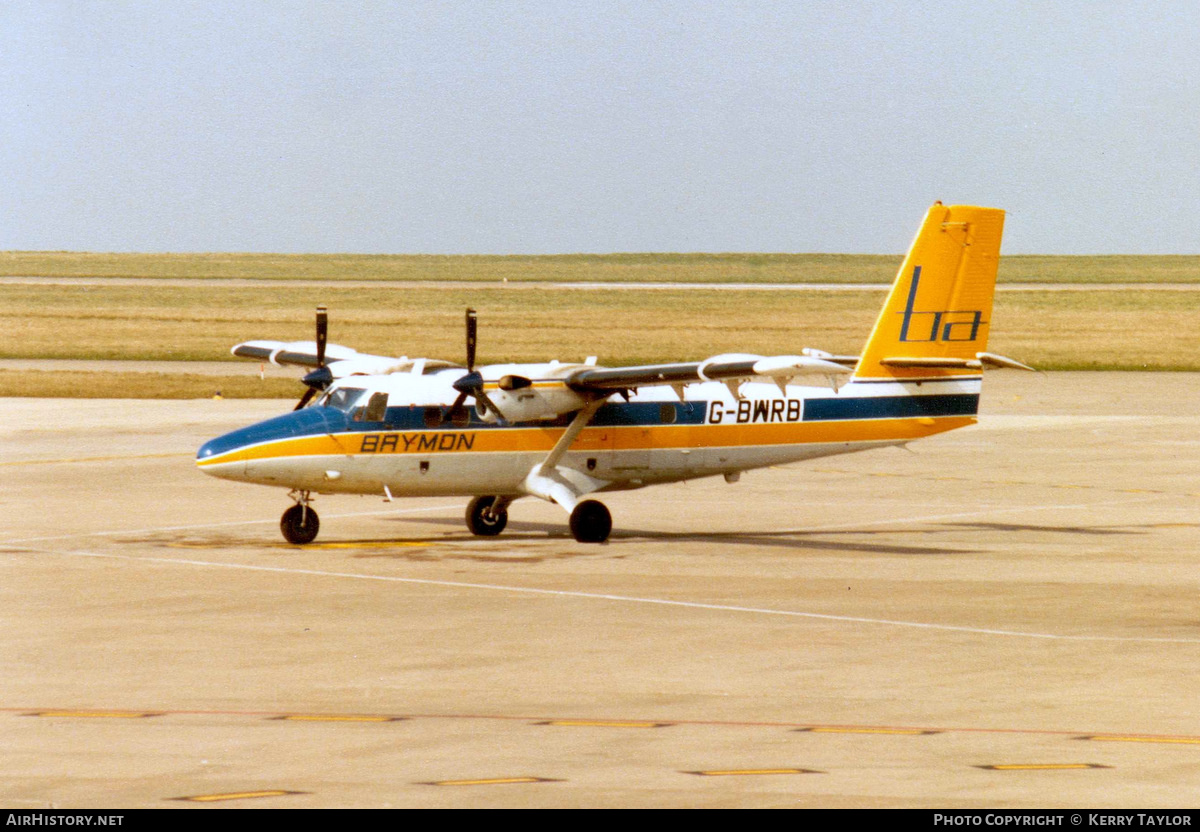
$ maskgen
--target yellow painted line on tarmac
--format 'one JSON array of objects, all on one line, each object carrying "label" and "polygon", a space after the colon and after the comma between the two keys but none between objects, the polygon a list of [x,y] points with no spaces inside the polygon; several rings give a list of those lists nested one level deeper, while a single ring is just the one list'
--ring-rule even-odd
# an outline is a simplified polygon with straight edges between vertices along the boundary
[{"label": "yellow painted line on tarmac", "polygon": [[822,727],[796,729],[798,732],[821,733],[852,734],[885,735],[904,735],[915,736],[928,735],[940,733],[939,731],[919,729],[862,728]]},{"label": "yellow painted line on tarmac", "polygon": [[685,773],[701,776],[715,777],[724,776],[750,776],[796,774],[802,774],[825,773],[820,771],[798,768],[777,768],[775,769],[754,769],[689,771]]},{"label": "yellow painted line on tarmac", "polygon": [[[306,544],[304,548],[309,549],[329,549],[333,550],[340,549],[381,548],[404,548],[421,547],[439,544],[435,541],[363,541],[361,542],[335,542]],[[286,544],[278,544],[282,546]]]},{"label": "yellow painted line on tarmac", "polygon": [[[422,548],[441,544],[437,541],[369,541],[367,542],[341,542],[313,543],[301,545],[285,543],[285,542],[258,544],[263,548],[322,550],[388,549],[399,548]],[[195,549],[203,550],[227,548],[227,544],[183,541],[175,541],[166,544],[168,548]]]},{"label": "yellow painted line on tarmac", "polygon": [[563,782],[552,778],[527,777],[516,777],[460,780],[430,781],[422,785],[450,786],[468,786],[543,783],[558,782]]},{"label": "yellow painted line on tarmac", "polygon": [[1135,736],[1087,736],[1078,738],[1084,740],[1106,742],[1125,742],[1148,743],[1181,744],[1200,745],[1200,738],[1143,737]]},{"label": "yellow painted line on tarmac", "polygon": [[173,798],[175,800],[195,802],[211,802],[284,796],[306,794],[306,792],[283,790],[261,790],[253,791],[189,796]]},{"label": "yellow painted line on tarmac", "polygon": [[1031,770],[1035,771],[1105,769],[1112,767],[1090,763],[1071,763],[1069,764],[1001,764],[976,766],[982,769],[1000,771],[1014,771]]},{"label": "yellow painted line on tarmac", "polygon": [[181,457],[193,457],[193,453],[176,453],[148,454],[136,455],[138,454],[107,456],[25,460],[0,462],[0,467],[32,465],[65,464],[100,462],[127,460],[159,459]]},{"label": "yellow painted line on tarmac", "polygon": [[53,710],[47,711],[30,712],[27,716],[48,717],[79,718],[103,718],[136,719],[160,716],[162,712],[127,712],[72,710]]},{"label": "yellow painted line on tarmac", "polygon": [[377,723],[403,721],[405,717],[383,716],[328,715],[311,714],[289,714],[270,718],[274,720],[287,721],[318,722],[361,723]]},{"label": "yellow painted line on tarmac", "polygon": [[618,721],[565,720],[553,720],[535,723],[539,725],[569,727],[603,727],[626,728],[651,728],[666,727],[674,724],[666,722]]}]

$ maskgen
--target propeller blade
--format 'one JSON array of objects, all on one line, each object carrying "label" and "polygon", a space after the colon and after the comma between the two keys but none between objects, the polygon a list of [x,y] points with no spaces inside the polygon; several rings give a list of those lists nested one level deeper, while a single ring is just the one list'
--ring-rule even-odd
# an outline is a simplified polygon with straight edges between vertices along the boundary
[{"label": "propeller blade", "polygon": [[316,347],[317,369],[307,374],[302,380],[309,388],[303,395],[294,409],[299,410],[305,407],[317,392],[328,387],[333,380],[332,373],[325,368],[325,357],[327,340],[328,324],[327,308],[323,304],[316,307]]},{"label": "propeller blade", "polygon": [[506,417],[484,392],[482,386],[472,392],[476,399],[477,404],[481,402],[499,418],[504,421],[507,421]]},{"label": "propeller blade", "polygon": [[327,339],[328,323],[327,308],[323,305],[318,305],[316,312],[316,342],[318,367],[323,367],[325,355]]},{"label": "propeller blade", "polygon": [[466,311],[465,323],[466,321],[466,352],[467,366],[468,370],[473,372],[475,363],[477,335],[477,323],[475,310],[468,308]]},{"label": "propeller blade", "polygon": [[317,392],[317,388],[311,387],[307,389],[294,409],[297,411],[304,408]]},{"label": "propeller blade", "polygon": [[449,409],[449,415],[452,421],[458,415],[464,411],[463,404],[470,392],[461,392]]}]

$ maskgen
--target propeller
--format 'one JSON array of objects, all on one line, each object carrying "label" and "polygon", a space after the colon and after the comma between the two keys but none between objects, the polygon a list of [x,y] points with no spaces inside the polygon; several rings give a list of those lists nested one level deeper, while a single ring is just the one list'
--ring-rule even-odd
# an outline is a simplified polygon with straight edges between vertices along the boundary
[{"label": "propeller", "polygon": [[317,368],[304,376],[302,380],[309,388],[303,395],[294,410],[299,410],[305,407],[318,392],[326,389],[333,381],[332,372],[325,366],[325,356],[327,340],[328,322],[327,309],[323,304],[316,308],[316,332]]},{"label": "propeller", "polygon": [[468,373],[454,382],[452,386],[460,393],[450,408],[451,417],[460,412],[467,396],[471,396],[475,399],[477,408],[490,410],[503,420],[504,416],[483,390],[484,381],[482,375],[475,371],[476,346],[477,342],[477,324],[476,311],[468,308],[465,315],[466,335],[466,358]]}]

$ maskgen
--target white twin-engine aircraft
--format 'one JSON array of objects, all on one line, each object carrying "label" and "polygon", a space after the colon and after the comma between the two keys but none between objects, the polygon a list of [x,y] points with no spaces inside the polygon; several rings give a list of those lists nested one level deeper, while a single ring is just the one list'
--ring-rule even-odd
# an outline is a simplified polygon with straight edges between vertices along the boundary
[{"label": "white twin-engine aircraft", "polygon": [[745,470],[906,442],[975,423],[984,366],[1031,368],[986,351],[1004,215],[999,209],[936,204],[928,211],[860,358],[804,349],[800,355],[723,354],[698,362],[607,368],[588,362],[475,366],[475,312],[467,310],[466,367],[447,361],[374,356],[326,343],[326,310],[318,308],[316,342],[251,341],[232,348],[236,356],[313,368],[303,379],[308,388],[295,411],[215,438],[199,448],[197,466],[216,477],[288,488],[295,503],[281,517],[283,537],[296,545],[314,541],[320,522],[310,503],[314,493],[378,494],[384,497],[470,495],[466,524],[475,535],[497,535],[505,528],[509,504],[529,495],[556,503],[569,513],[570,530],[578,542],[603,542],[613,527],[609,509],[587,495],[717,475],[732,483]]}]

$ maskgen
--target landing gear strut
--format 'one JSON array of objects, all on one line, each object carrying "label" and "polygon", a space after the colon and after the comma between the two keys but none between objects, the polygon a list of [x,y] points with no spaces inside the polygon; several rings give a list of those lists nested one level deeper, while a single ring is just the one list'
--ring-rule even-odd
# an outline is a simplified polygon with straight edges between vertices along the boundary
[{"label": "landing gear strut", "polygon": [[501,534],[507,523],[507,509],[508,500],[494,496],[482,496],[473,498],[466,509],[466,519],[468,527],[472,533],[478,536],[495,536]]},{"label": "landing gear strut", "polygon": [[612,519],[609,510],[601,503],[595,500],[586,500],[577,504],[571,513],[569,523],[571,532],[578,542],[589,543],[600,543],[605,541],[609,536],[612,526]]},{"label": "landing gear strut", "polygon": [[280,525],[283,536],[287,542],[294,544],[304,544],[311,543],[317,536],[319,529],[319,519],[317,514],[309,505],[309,500],[307,492],[295,496],[297,503],[285,511],[282,516]]}]

